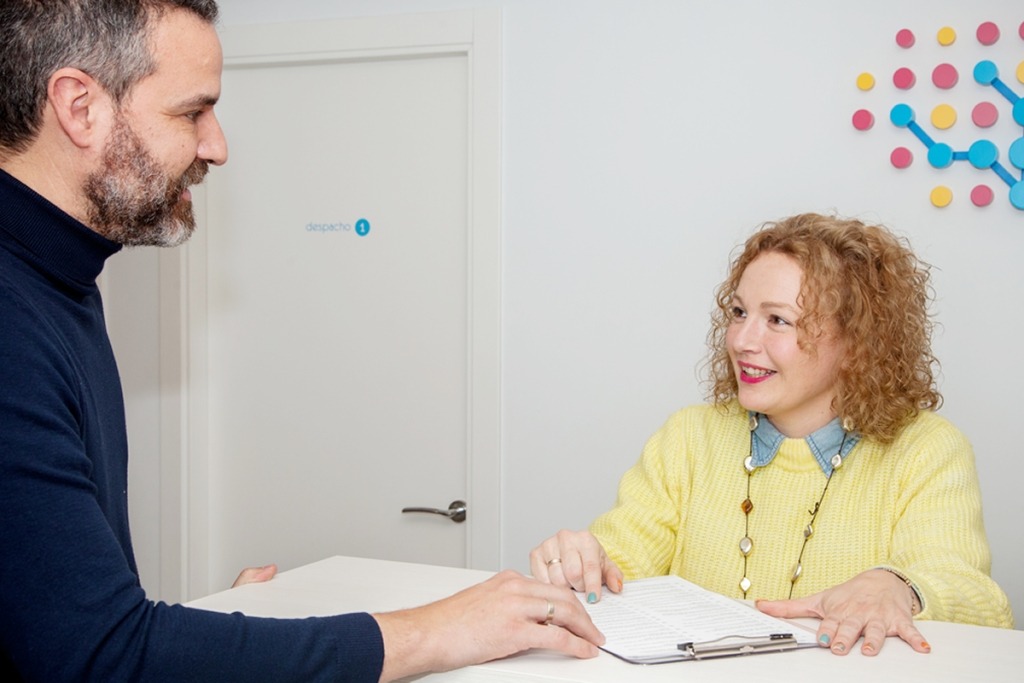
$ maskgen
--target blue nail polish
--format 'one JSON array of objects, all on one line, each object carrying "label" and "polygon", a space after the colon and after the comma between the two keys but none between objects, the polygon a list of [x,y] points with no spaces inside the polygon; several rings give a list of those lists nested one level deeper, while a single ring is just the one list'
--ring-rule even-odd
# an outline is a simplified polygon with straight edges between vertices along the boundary
[{"label": "blue nail polish", "polygon": [[590,592],[587,597],[587,602],[590,604],[595,604],[597,601],[597,596],[595,592]]},{"label": "blue nail polish", "polygon": [[819,638],[819,642],[820,642],[825,645],[829,644],[831,640],[830,636],[827,634],[822,634]]}]

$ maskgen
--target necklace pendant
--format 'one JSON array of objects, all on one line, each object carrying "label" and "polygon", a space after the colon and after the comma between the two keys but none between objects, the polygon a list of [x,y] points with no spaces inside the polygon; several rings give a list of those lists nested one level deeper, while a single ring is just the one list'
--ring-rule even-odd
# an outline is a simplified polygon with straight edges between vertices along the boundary
[{"label": "necklace pendant", "polygon": [[749,515],[754,508],[752,501],[748,498],[746,498],[741,505],[741,508],[745,515]]},{"label": "necklace pendant", "polygon": [[813,525],[808,524],[804,531],[804,535],[805,539],[810,539],[814,532]]},{"label": "necklace pendant", "polygon": [[755,431],[758,427],[759,421],[757,414],[751,414],[748,421],[748,427],[751,432]]},{"label": "necklace pendant", "polygon": [[745,575],[740,581],[739,585],[744,594],[745,595],[749,590],[751,586],[751,582]]},{"label": "necklace pendant", "polygon": [[748,556],[751,552],[753,548],[753,544],[752,539],[746,536],[740,540],[739,547],[741,552],[744,557]]},{"label": "necklace pendant", "polygon": [[798,561],[794,569],[792,577],[791,582],[794,583],[799,579],[802,574],[802,564]]},{"label": "necklace pendant", "polygon": [[838,453],[832,457],[830,461],[833,469],[838,469],[842,467],[843,463],[842,454]]},{"label": "necklace pendant", "polygon": [[755,468],[752,461],[752,456],[748,455],[745,459],[743,464],[746,471],[748,475],[752,474]]}]

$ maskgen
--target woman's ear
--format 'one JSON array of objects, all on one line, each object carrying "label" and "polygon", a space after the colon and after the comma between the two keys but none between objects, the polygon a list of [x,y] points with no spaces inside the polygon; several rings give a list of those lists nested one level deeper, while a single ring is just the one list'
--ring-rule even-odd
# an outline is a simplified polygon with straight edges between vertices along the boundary
[{"label": "woman's ear", "polygon": [[57,122],[68,139],[77,147],[86,148],[96,144],[97,138],[105,140],[106,132],[101,124],[106,118],[110,107],[110,97],[104,88],[94,79],[86,73],[76,68],[62,68],[51,76],[48,86],[48,104],[52,110]]}]

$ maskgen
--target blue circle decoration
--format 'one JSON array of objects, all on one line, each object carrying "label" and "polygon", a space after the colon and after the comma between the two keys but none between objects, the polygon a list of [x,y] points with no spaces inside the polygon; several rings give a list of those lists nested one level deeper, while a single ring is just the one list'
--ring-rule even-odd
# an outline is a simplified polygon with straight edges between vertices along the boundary
[{"label": "blue circle decoration", "polygon": [[968,152],[968,159],[975,168],[982,169],[986,169],[990,168],[998,161],[999,153],[997,146],[992,142],[988,140],[978,140],[971,145]]},{"label": "blue circle decoration", "polygon": [[1017,209],[1024,210],[1024,181],[1019,181],[1011,187],[1009,198],[1012,205]]},{"label": "blue circle decoration", "polygon": [[890,119],[893,124],[898,127],[905,127],[915,120],[914,110],[908,105],[904,104],[897,104],[892,109],[890,115]]},{"label": "blue circle decoration", "polygon": [[1024,98],[1019,98],[1014,104],[1012,109],[1014,121],[1019,125],[1024,126]]},{"label": "blue circle decoration", "polygon": [[928,160],[931,165],[936,168],[945,168],[951,165],[954,159],[954,153],[952,149],[948,144],[942,143],[935,143],[928,151]]},{"label": "blue circle decoration", "polygon": [[370,231],[371,227],[369,221],[365,219],[359,219],[355,224],[355,230],[358,235],[364,238]]},{"label": "blue circle decoration", "polygon": [[991,85],[998,77],[998,67],[991,61],[985,60],[980,62],[976,65],[973,73],[975,81],[982,85]]},{"label": "blue circle decoration", "polygon": [[1012,143],[1009,149],[1008,156],[1010,163],[1017,168],[1024,170],[1024,137],[1021,137]]}]

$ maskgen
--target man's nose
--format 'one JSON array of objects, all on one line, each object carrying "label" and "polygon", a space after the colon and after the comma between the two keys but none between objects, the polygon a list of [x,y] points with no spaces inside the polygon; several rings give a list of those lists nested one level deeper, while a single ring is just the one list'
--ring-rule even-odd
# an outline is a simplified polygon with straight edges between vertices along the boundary
[{"label": "man's nose", "polygon": [[200,136],[197,156],[201,159],[217,166],[225,164],[228,158],[228,151],[226,138],[215,114],[211,111],[200,119]]}]

